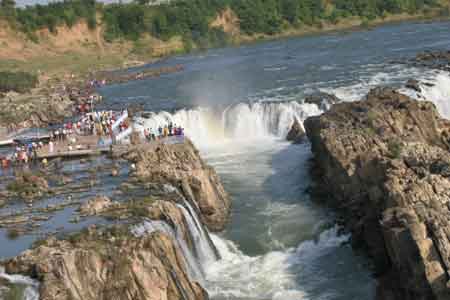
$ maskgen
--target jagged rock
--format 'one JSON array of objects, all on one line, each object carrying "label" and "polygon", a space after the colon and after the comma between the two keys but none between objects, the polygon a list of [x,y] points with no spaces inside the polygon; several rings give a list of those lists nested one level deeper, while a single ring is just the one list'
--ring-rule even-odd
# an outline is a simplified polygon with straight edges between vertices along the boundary
[{"label": "jagged rock", "polygon": [[290,141],[296,144],[305,142],[307,137],[302,125],[300,123],[296,117],[292,126],[287,135],[286,140]]},{"label": "jagged rock", "polygon": [[201,213],[199,214],[210,230],[217,231],[222,230],[227,222],[230,211],[230,200],[221,183],[219,178],[214,169],[206,164],[201,158],[198,151],[194,146],[191,141],[185,138],[185,142],[180,144],[168,145],[162,144],[157,146],[156,149],[145,144],[136,145],[130,148],[128,152],[124,154],[125,158],[135,165],[134,175],[139,178],[141,182],[148,182],[165,184],[167,183],[177,187],[186,199],[192,203],[192,206],[198,206]]},{"label": "jagged rock", "polygon": [[325,110],[329,109],[332,105],[341,101],[339,98],[334,95],[322,92],[319,92],[314,94],[306,96],[304,100],[305,103],[314,104],[316,104],[320,109]]},{"label": "jagged rock", "polygon": [[79,209],[80,214],[86,216],[90,216],[99,214],[110,208],[116,204],[107,197],[105,196],[98,196],[94,198],[93,198],[82,204],[81,205]]},{"label": "jagged rock", "polygon": [[416,101],[393,90],[380,88],[370,91],[365,101],[336,104],[322,116],[309,118],[304,122],[315,158],[315,171],[320,174],[314,178],[319,181],[318,188],[327,191],[326,195],[333,195],[331,202],[343,213],[347,226],[352,232],[352,241],[355,246],[364,246],[374,261],[379,282],[377,299],[403,299],[407,300],[450,299],[450,289],[447,282],[450,268],[450,228],[449,209],[450,205],[449,152],[450,122],[441,118],[432,102]]},{"label": "jagged rock", "polygon": [[405,87],[413,90],[420,93],[422,90],[420,86],[420,82],[418,80],[412,79],[410,79],[406,82]]},{"label": "jagged rock", "polygon": [[140,237],[133,236],[124,226],[109,230],[101,231],[91,228],[84,233],[72,236],[65,240],[57,240],[50,238],[37,248],[26,251],[21,255],[4,263],[7,273],[17,273],[40,279],[40,299],[65,300],[71,299],[76,300],[116,299],[125,300],[164,300],[193,299],[204,300],[208,299],[206,291],[197,283],[190,280],[182,253],[179,248],[170,237],[159,231]]}]

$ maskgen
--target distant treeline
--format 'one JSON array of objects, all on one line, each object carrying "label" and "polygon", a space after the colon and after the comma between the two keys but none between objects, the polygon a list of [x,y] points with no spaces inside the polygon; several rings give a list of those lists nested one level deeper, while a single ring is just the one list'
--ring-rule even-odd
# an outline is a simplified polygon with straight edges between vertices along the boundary
[{"label": "distant treeline", "polygon": [[37,86],[38,82],[37,76],[28,73],[22,72],[0,72],[0,92],[4,93],[5,92],[13,91],[23,93],[28,91],[33,88]]},{"label": "distant treeline", "polygon": [[227,35],[221,29],[211,29],[209,25],[213,18],[226,7],[231,8],[240,19],[240,29],[247,34],[263,33],[268,34],[275,34],[288,27],[319,26],[324,21],[335,23],[350,16],[358,16],[368,21],[377,17],[383,17],[388,14],[409,13],[418,13],[430,8],[439,7],[439,0],[177,0],[172,0],[169,4],[149,5],[152,0],[140,0],[127,4],[112,4],[108,5],[96,3],[95,0],[71,0],[23,8],[10,8],[14,0],[1,0],[2,12],[24,32],[31,33],[39,28],[47,27],[51,31],[55,31],[57,25],[64,24],[72,26],[80,19],[86,20],[91,28],[96,27],[96,13],[103,16],[102,22],[105,26],[105,38],[109,41],[121,38],[132,40],[137,40],[143,33],[149,33],[156,37],[166,40],[174,36],[181,36],[187,46],[193,42],[199,45],[221,44],[227,42]]}]

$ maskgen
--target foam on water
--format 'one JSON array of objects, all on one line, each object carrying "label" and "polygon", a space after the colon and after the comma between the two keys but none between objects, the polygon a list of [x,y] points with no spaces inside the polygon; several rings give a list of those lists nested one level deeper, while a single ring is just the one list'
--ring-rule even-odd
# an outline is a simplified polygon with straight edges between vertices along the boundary
[{"label": "foam on water", "polygon": [[233,299],[237,298],[244,299],[309,299],[307,291],[303,289],[297,277],[298,271],[306,265],[311,264],[322,256],[334,250],[349,239],[349,235],[338,235],[338,228],[334,227],[323,232],[316,241],[310,240],[302,242],[298,247],[289,249],[285,251],[272,251],[260,256],[250,257],[241,252],[235,244],[216,235],[212,236],[214,243],[218,249],[222,259],[208,266],[206,281],[208,291],[214,298],[223,299]]},{"label": "foam on water", "polygon": [[39,282],[35,280],[25,276],[12,274],[7,274],[6,275],[4,267],[0,267],[0,278],[2,278],[15,285],[21,285],[26,286],[25,290],[24,291],[24,300],[39,300]]},{"label": "foam on water", "polygon": [[443,71],[435,71],[431,74],[429,73],[418,78],[420,82],[421,93],[420,93],[413,90],[404,88],[399,91],[418,100],[423,100],[432,101],[436,106],[441,115],[446,118],[450,119],[450,73]]}]

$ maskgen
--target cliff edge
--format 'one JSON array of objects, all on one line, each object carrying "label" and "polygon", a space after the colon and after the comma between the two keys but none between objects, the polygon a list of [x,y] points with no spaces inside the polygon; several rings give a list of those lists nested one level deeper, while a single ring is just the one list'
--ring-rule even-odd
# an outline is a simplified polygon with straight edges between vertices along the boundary
[{"label": "cliff edge", "polygon": [[322,194],[335,206],[341,210],[346,224],[351,231],[353,245],[365,248],[373,259],[379,283],[377,290],[377,299],[409,299],[413,300],[450,299],[450,284],[449,280],[450,260],[450,163],[449,143],[450,122],[440,117],[434,105],[429,102],[414,100],[391,89],[379,89],[371,90],[364,101],[337,104],[321,116],[308,118],[305,122],[306,131],[312,145],[315,163],[313,172],[317,179],[317,188],[326,189],[327,193]]},{"label": "cliff edge", "polygon": [[130,150],[122,156],[136,165],[136,170],[134,175],[142,182],[165,183],[169,183],[179,188],[183,195],[194,207],[198,207],[200,212],[200,217],[210,230],[215,231],[223,230],[227,222],[230,211],[231,202],[221,183],[219,178],[213,168],[209,166],[202,160],[198,151],[189,139],[185,138],[183,143],[171,145],[162,144],[153,149],[148,150],[147,145],[138,145],[129,149]]}]

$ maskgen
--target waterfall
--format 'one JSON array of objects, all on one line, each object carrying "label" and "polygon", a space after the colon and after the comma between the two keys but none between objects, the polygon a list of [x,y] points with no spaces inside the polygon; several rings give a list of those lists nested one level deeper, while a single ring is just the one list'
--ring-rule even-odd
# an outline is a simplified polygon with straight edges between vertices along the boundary
[{"label": "waterfall", "polygon": [[304,121],[307,117],[320,114],[322,112],[315,104],[306,104],[295,101],[288,102],[269,102],[241,103],[230,106],[220,113],[209,108],[200,108],[188,110],[184,109],[178,111],[174,113],[162,112],[156,113],[152,112],[148,113],[146,118],[138,119],[136,127],[142,131],[146,128],[150,128],[154,130],[171,122],[172,123],[185,128],[186,135],[192,139],[197,146],[216,144],[228,139],[239,140],[250,140],[256,138],[268,138],[266,137],[285,138],[296,117],[300,121]]},{"label": "waterfall", "polygon": [[25,291],[24,289],[23,299],[26,300],[39,300],[39,292],[38,290],[39,286],[39,282],[35,280],[25,276],[19,275],[14,275],[6,274],[4,268],[0,266],[0,278],[2,278],[6,280],[12,284],[18,285],[22,285],[26,286]]},{"label": "waterfall", "polygon": [[173,241],[177,243],[177,245],[182,252],[188,271],[189,277],[200,282],[201,284],[204,280],[204,275],[202,271],[198,262],[184,239],[181,229],[177,228],[175,230],[169,225],[163,221],[146,220],[141,224],[134,227],[131,231],[135,236],[143,236],[143,235],[158,231],[163,233],[172,238]]},{"label": "waterfall", "polygon": [[422,90],[421,95],[423,99],[433,102],[436,106],[441,115],[446,118],[450,118],[450,73],[442,71],[437,73],[435,77],[431,80],[427,82],[421,82],[420,86]]},{"label": "waterfall", "polygon": [[183,206],[179,204],[177,205],[182,211],[187,223],[191,237],[192,237],[197,256],[201,266],[203,266],[213,262],[217,260],[218,258],[215,251],[214,246],[210,241],[209,234],[207,230],[201,223],[198,219],[196,212],[192,208],[189,203],[185,202],[184,204],[188,209]]}]

